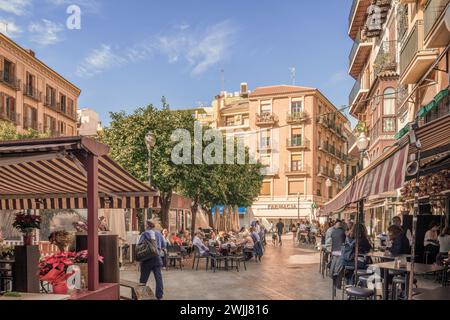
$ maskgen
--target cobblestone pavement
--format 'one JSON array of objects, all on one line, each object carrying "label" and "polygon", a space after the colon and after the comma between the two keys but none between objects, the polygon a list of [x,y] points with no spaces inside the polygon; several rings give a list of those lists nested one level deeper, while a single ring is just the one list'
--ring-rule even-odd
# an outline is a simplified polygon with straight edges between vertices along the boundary
[{"label": "cobblestone pavement", "polygon": [[[168,271],[163,270],[164,288],[165,294],[164,299],[171,300],[283,300],[324,300],[331,299],[331,280],[327,278],[323,279],[318,270],[320,257],[316,250],[304,249],[294,247],[291,236],[283,240],[283,247],[274,247],[269,243],[261,263],[253,261],[247,263],[247,272],[241,267],[241,272],[218,270],[215,274],[211,271],[205,272],[204,261],[200,262],[198,271],[192,270],[192,260],[187,260],[183,271],[172,269]],[[126,268],[126,271],[121,271],[121,277],[126,280],[137,281],[138,275],[136,268]],[[152,275],[148,284],[154,290],[154,280]]]}]

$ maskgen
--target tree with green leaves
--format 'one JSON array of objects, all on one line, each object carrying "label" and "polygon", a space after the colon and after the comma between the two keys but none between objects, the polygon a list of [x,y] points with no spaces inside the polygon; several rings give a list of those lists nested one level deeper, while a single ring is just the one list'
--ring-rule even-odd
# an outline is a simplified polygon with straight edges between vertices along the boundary
[{"label": "tree with green leaves", "polygon": [[171,140],[171,136],[174,130],[182,128],[191,131],[194,127],[194,119],[189,111],[171,111],[164,98],[162,108],[157,108],[152,105],[140,108],[128,116],[125,112],[111,113],[110,115],[112,120],[109,127],[105,129],[100,136],[100,140],[110,146],[110,156],[120,164],[135,177],[144,182],[148,182],[148,166],[149,154],[145,141],[145,136],[151,130],[156,138],[156,144],[151,152],[152,168],[152,185],[157,188],[160,194],[161,218],[163,226],[167,228],[169,224],[169,211],[173,193],[179,189],[180,177],[185,176],[186,166],[172,163],[171,155],[174,144]]},{"label": "tree with green leaves", "polygon": [[47,137],[50,135],[47,133],[40,133],[37,131],[32,129],[28,129],[25,133],[20,133],[18,132],[16,127],[13,123],[4,121],[0,121],[0,140],[20,140],[24,139],[43,138]]}]

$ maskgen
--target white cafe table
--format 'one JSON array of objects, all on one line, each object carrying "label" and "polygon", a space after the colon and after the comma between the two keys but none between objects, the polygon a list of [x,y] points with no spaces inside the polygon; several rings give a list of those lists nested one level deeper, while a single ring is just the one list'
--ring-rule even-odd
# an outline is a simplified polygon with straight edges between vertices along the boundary
[{"label": "white cafe table", "polygon": [[29,300],[42,301],[51,301],[66,300],[70,300],[70,295],[47,294],[25,293],[20,293],[20,297],[8,297],[0,296],[0,301],[25,301]]}]

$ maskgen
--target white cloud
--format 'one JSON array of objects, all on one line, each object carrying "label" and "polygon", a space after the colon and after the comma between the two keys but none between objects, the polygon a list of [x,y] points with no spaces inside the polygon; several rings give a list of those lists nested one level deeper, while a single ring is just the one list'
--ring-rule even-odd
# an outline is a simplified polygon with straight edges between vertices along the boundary
[{"label": "white cloud", "polygon": [[100,48],[94,50],[85,58],[81,64],[77,67],[76,74],[81,77],[90,77],[103,72],[112,68],[124,65],[127,61],[123,58],[113,52],[111,46],[103,44]]},{"label": "white cloud", "polygon": [[335,85],[340,83],[344,81],[348,78],[348,71],[342,70],[343,71],[339,71],[331,75],[327,82],[325,83],[328,85]]},{"label": "white cloud", "polygon": [[0,10],[3,11],[20,16],[25,14],[27,11],[29,6],[31,6],[32,0],[0,0]]},{"label": "white cloud", "polygon": [[0,32],[8,36],[9,37],[13,38],[20,34],[23,30],[16,24],[14,20],[9,19],[5,19],[0,17]]},{"label": "white cloud", "polygon": [[178,62],[182,58],[186,59],[192,67],[192,73],[195,75],[201,74],[224,59],[230,51],[233,44],[237,28],[232,25],[230,21],[225,21],[207,28],[205,32],[200,33],[190,32],[186,32],[190,27],[179,28],[181,32],[172,35],[159,37],[158,48],[161,52],[167,56],[170,63]]},{"label": "white cloud", "polygon": [[92,51],[82,62],[77,69],[76,74],[81,77],[89,77],[123,65],[140,62],[158,54],[167,57],[169,63],[187,63],[193,75],[198,75],[224,60],[231,51],[237,29],[228,21],[223,22],[212,26],[203,31],[193,31],[191,27],[187,25],[176,26],[171,33],[157,36],[145,41],[132,45],[125,49],[118,48],[113,52],[111,46],[104,44],[99,48]]},{"label": "white cloud", "polygon": [[62,25],[45,19],[40,20],[42,21],[37,22],[33,22],[29,25],[28,30],[30,33],[30,40],[40,45],[41,46],[45,46],[57,43],[61,40],[59,35],[64,29]]},{"label": "white cloud", "polygon": [[66,6],[75,5],[79,6],[82,10],[85,10],[89,12],[97,12],[99,11],[101,6],[98,0],[47,0],[48,3],[58,6]]}]

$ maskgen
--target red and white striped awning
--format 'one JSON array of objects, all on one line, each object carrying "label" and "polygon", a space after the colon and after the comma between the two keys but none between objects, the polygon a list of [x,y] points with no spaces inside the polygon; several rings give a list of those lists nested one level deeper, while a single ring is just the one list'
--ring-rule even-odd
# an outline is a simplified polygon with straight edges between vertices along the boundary
[{"label": "red and white striped awning", "polygon": [[377,195],[387,192],[393,191],[402,187],[405,180],[405,173],[408,156],[409,145],[407,145],[389,152],[360,173],[333,199],[324,205],[320,212],[320,215],[328,215],[334,212],[341,210],[349,204],[357,202],[370,196]]},{"label": "red and white striped awning", "polygon": [[[102,148],[102,145],[90,139],[77,137],[54,139],[0,142],[0,210],[53,209],[87,209],[87,169],[85,155],[92,148]],[[136,179],[106,155],[98,156],[98,174],[99,208],[123,209],[148,208],[158,207],[158,200],[156,191]]]}]

